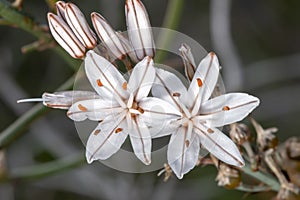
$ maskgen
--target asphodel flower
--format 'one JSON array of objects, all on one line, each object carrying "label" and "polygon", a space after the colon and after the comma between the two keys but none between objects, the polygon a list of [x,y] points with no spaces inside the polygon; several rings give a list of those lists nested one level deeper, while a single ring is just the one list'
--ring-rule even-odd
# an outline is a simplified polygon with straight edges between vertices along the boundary
[{"label": "asphodel flower", "polygon": [[89,26],[83,14],[78,7],[74,4],[70,3],[66,3],[62,1],[58,1],[56,4],[57,11],[57,15],[50,13],[47,14],[49,26],[51,33],[60,46],[64,48],[72,57],[77,58],[84,58],[87,49],[93,49],[97,44],[97,39],[92,31]]},{"label": "asphodel flower", "polygon": [[168,127],[153,135],[154,139],[155,138],[171,134],[170,142],[169,142],[167,154],[168,163],[176,175],[180,179],[196,165],[200,149],[200,144],[212,154],[220,160],[228,164],[240,167],[244,166],[244,161],[238,149],[231,139],[228,137],[217,128],[241,120],[249,114],[259,103],[259,99],[250,95],[243,93],[231,93],[223,95],[210,99],[212,93],[218,80],[219,72],[219,63],[217,57],[214,53],[209,53],[200,63],[196,70],[188,90],[175,75],[162,69],[156,69],[156,80],[153,86],[152,91],[153,96],[157,97],[166,101],[173,105],[176,110],[180,113],[180,117],[176,117],[170,118]]},{"label": "asphodel flower", "polygon": [[169,111],[178,115],[180,114],[169,104],[160,99],[152,97],[147,97],[150,91],[155,78],[155,70],[152,59],[147,56],[135,66],[131,74],[128,83],[116,68],[108,61],[104,58],[98,55],[93,51],[89,51],[85,60],[85,66],[86,74],[92,86],[101,98],[78,101],[71,106],[67,114],[70,118],[76,121],[81,121],[87,119],[101,121],[89,137],[86,148],[86,156],[89,163],[95,160],[103,160],[108,158],[119,150],[121,146],[129,134],[130,140],[135,154],[143,163],[147,165],[151,163],[151,135],[145,121],[150,121],[143,116],[151,116],[151,113],[157,113],[161,110]]}]

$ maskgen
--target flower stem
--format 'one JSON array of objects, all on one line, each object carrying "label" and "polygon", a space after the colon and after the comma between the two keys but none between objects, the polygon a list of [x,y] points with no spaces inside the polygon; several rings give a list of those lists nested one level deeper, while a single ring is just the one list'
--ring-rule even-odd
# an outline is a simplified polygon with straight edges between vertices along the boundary
[{"label": "flower stem", "polygon": [[[49,33],[41,26],[37,23],[31,18],[23,13],[22,13],[11,6],[10,2],[9,2],[5,0],[0,0],[0,15],[3,19],[7,25],[15,26],[22,29],[36,37],[37,37],[40,42],[44,44],[49,44],[50,47],[52,42],[54,42]],[[80,65],[80,61],[74,59],[64,51],[61,47],[57,46],[55,48],[54,46],[54,51],[62,57],[68,64],[68,65],[74,69],[78,69],[79,65]]]},{"label": "flower stem", "polygon": [[[184,4],[184,0],[171,0],[173,1],[169,1],[165,17],[163,23],[162,27],[175,30],[178,26],[181,17],[182,11]],[[166,49],[169,45],[172,40],[173,34],[173,32],[169,31],[165,32],[163,32],[159,35],[158,40],[158,46],[163,47],[160,49]],[[164,60],[166,53],[163,51],[158,51],[156,55],[155,54],[155,59],[158,63]]]},{"label": "flower stem", "polygon": [[[47,112],[49,109],[45,107],[41,104],[37,104],[39,105],[36,105],[20,117],[13,123],[3,131],[0,134],[0,149],[2,149],[8,145],[16,139],[21,136],[22,133],[25,128],[36,119]],[[66,90],[72,88],[74,81],[75,76],[72,76],[71,78],[67,80],[64,84],[59,87],[58,90]]]},{"label": "flower stem", "polygon": [[269,175],[263,173],[259,171],[254,172],[253,170],[252,172],[251,166],[248,164],[246,164],[246,166],[240,169],[242,172],[252,177],[269,186],[270,189],[274,191],[278,191],[280,190],[280,186],[279,182],[274,179],[274,178]]},{"label": "flower stem", "polygon": [[45,163],[24,168],[18,169],[13,170],[9,176],[6,180],[12,180],[25,181],[39,179],[59,173],[65,171],[75,168],[84,164],[85,162],[85,158],[82,152],[74,155],[66,157],[60,159]]}]

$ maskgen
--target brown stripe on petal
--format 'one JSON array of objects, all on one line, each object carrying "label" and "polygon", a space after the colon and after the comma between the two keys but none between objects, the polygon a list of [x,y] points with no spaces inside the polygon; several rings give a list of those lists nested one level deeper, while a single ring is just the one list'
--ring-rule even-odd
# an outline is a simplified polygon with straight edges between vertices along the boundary
[{"label": "brown stripe on petal", "polygon": [[213,52],[208,53],[210,54],[210,55],[212,59],[215,55],[215,53]]},{"label": "brown stripe on petal", "polygon": [[81,104],[78,104],[79,111],[80,110],[84,112],[88,110],[88,109]]},{"label": "brown stripe on petal", "polygon": [[102,130],[98,129],[96,130],[95,130],[93,134],[96,135],[98,135],[101,131]]},{"label": "brown stripe on petal", "polygon": [[208,127],[207,132],[211,134],[211,133],[215,133],[214,132],[210,127],[209,129]]},{"label": "brown stripe on petal", "polygon": [[103,85],[101,81],[99,80],[101,79],[97,79],[97,85],[100,87],[104,86]]},{"label": "brown stripe on petal", "polygon": [[229,111],[230,109],[230,107],[229,106],[225,106],[221,109],[224,111]]},{"label": "brown stripe on petal", "polygon": [[115,131],[115,133],[119,133],[120,132],[124,130],[121,128],[117,128]]},{"label": "brown stripe on petal", "polygon": [[201,79],[199,78],[197,78],[197,81],[198,87],[202,87],[203,85],[203,83]]},{"label": "brown stripe on petal", "polygon": [[187,148],[189,147],[190,143],[190,141],[189,140],[185,140],[185,144]]}]

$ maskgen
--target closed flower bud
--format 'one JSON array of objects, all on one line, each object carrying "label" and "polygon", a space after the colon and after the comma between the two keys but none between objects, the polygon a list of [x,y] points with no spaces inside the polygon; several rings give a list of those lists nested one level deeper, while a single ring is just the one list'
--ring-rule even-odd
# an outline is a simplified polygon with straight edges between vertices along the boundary
[{"label": "closed flower bud", "polygon": [[77,6],[71,3],[66,3],[62,1],[58,1],[56,4],[57,11],[57,15],[52,13],[48,13],[48,20],[50,31],[54,38],[72,57],[77,58],[81,58],[85,57],[86,49],[93,49],[97,44],[97,40],[94,33],[90,28],[82,13]]},{"label": "closed flower bud", "polygon": [[99,14],[95,12],[94,11],[91,15],[92,22],[97,34],[100,39],[104,44],[112,53],[114,56],[121,60],[123,60],[125,57],[127,53],[125,47],[124,47],[122,42],[117,35],[115,31],[106,20],[106,19]]},{"label": "closed flower bud", "polygon": [[189,81],[191,81],[195,73],[196,68],[196,64],[195,63],[194,58],[191,52],[191,48],[186,44],[182,44],[180,48],[179,47],[180,54],[182,58],[184,65],[186,77],[187,77]]},{"label": "closed flower bud", "polygon": [[127,0],[125,9],[127,26],[129,38],[132,44],[138,59],[142,60],[145,56],[154,57],[155,52],[155,48],[153,38],[151,27],[148,15],[146,10],[144,6],[140,0]]}]

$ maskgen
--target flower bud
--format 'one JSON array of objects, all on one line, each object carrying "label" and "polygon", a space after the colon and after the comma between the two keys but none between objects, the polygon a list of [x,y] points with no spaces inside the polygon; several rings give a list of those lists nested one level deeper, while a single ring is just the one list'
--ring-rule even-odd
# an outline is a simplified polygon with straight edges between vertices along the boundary
[{"label": "flower bud", "polygon": [[127,26],[128,34],[130,40],[132,44],[138,59],[142,60],[145,56],[154,57],[155,51],[154,43],[153,38],[151,27],[148,15],[146,10],[144,6],[140,0],[127,0],[125,9]]},{"label": "flower bud", "polygon": [[65,16],[68,24],[76,36],[87,49],[93,49],[97,44],[97,40],[94,33],[93,33],[88,24],[83,14],[80,10],[76,5],[71,3],[67,3],[65,6]]},{"label": "flower bud", "polygon": [[118,59],[123,60],[127,53],[125,47],[124,47],[122,42],[119,38],[115,31],[106,20],[106,19],[99,14],[95,12],[94,11],[91,15],[92,22],[95,30],[100,39],[105,45],[112,53],[112,54],[118,58]]},{"label": "flower bud", "polygon": [[194,58],[191,52],[191,48],[186,44],[182,44],[180,48],[179,49],[182,59],[184,64],[186,77],[187,77],[189,81],[192,81],[194,74],[195,74],[196,66],[194,59]]},{"label": "flower bud", "polygon": [[77,58],[83,58],[85,55],[86,50],[84,46],[69,27],[63,19],[52,13],[48,13],[48,19],[49,27],[53,37],[57,41],[59,45],[65,49],[72,57]]}]

